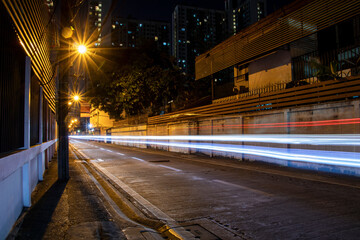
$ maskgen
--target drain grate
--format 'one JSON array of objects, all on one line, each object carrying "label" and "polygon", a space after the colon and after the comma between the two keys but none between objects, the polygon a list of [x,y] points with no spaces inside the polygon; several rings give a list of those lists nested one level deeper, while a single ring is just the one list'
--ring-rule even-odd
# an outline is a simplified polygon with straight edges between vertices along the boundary
[{"label": "drain grate", "polygon": [[166,159],[160,160],[162,159],[158,160],[150,160],[149,162],[159,163],[166,162],[170,162],[170,160],[164,160]]},{"label": "drain grate", "polygon": [[220,238],[206,229],[201,226],[202,225],[195,224],[193,225],[184,226],[184,228],[187,232],[188,231],[194,235],[196,239],[211,240],[221,240],[221,238]]}]

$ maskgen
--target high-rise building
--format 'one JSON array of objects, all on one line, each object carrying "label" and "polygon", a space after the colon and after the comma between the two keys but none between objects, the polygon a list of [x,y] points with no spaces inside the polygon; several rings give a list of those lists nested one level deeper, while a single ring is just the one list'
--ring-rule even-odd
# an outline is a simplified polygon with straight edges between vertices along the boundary
[{"label": "high-rise building", "polygon": [[225,9],[227,16],[229,32],[229,35],[234,35],[242,29],[249,26],[265,17],[267,14],[267,0],[225,0]]},{"label": "high-rise building", "polygon": [[111,44],[111,17],[110,8],[112,0],[99,0],[95,1],[88,1],[88,18],[87,23],[89,27],[90,34],[92,44],[96,47],[100,46],[105,47],[109,47]]},{"label": "high-rise building", "polygon": [[172,55],[176,58],[178,66],[185,72],[191,75],[194,75],[195,69],[195,57],[218,44],[225,39],[227,30],[225,11],[193,7],[181,5],[177,5],[172,16]]},{"label": "high-rise building", "polygon": [[166,52],[170,55],[171,46],[170,27],[170,23],[164,22],[154,21],[150,21],[131,19],[122,18],[118,17],[112,19],[112,34],[111,38],[113,47],[127,48],[132,47],[138,47],[148,41],[155,41],[159,50]]}]

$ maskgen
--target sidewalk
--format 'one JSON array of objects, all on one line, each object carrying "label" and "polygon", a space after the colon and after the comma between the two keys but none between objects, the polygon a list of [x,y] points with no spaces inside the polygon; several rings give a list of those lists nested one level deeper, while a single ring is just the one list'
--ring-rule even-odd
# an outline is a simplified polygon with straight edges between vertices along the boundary
[{"label": "sidewalk", "polygon": [[121,229],[130,226],[125,220],[115,219],[103,196],[79,162],[81,161],[75,159],[70,150],[69,164],[70,174],[70,180],[66,182],[61,182],[57,181],[57,159],[53,158],[49,165],[49,169],[45,173],[44,180],[38,184],[32,195],[32,207],[24,211],[24,213],[19,219],[17,225],[7,239],[89,239],[126,239]]}]

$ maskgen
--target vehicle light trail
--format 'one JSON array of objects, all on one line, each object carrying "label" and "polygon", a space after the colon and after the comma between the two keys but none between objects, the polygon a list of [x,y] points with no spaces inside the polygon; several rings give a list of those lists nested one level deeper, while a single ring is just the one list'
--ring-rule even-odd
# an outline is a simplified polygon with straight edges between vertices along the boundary
[{"label": "vehicle light trail", "polygon": [[260,143],[292,144],[318,145],[335,146],[360,146],[360,135],[345,135],[347,134],[339,135],[335,134],[317,135],[301,135],[259,134],[253,134],[249,135],[191,135],[187,136],[183,135],[171,136],[98,136],[90,135],[92,136],[73,135],[69,137],[75,139],[98,140],[109,140],[113,141],[118,140],[145,140],[168,141],[190,141],[213,142],[221,142]]},{"label": "vehicle light trail", "polygon": [[[268,158],[277,159],[288,161],[304,162],[340,166],[353,167],[360,168],[360,153],[356,152],[329,151],[288,148],[264,147],[260,146],[239,145],[229,144],[208,143],[178,142],[173,142],[153,141],[141,139],[138,137],[139,140],[121,139],[115,137],[111,137],[113,142],[142,144],[166,146],[170,147],[187,148],[209,151],[214,151],[249,155],[257,157],[260,157],[259,160],[264,157]],[[85,139],[93,139],[100,140],[99,136],[80,136],[76,136]],[[128,138],[135,136],[126,136]],[[156,136],[147,136],[151,138]],[[107,136],[108,140],[109,136]]]}]

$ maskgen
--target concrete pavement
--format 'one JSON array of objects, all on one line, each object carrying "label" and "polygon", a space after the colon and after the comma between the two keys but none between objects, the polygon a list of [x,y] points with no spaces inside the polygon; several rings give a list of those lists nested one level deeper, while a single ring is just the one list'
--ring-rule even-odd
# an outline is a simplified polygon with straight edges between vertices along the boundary
[{"label": "concrete pavement", "polygon": [[101,190],[93,176],[87,170],[79,159],[70,150],[70,179],[66,182],[61,182],[57,181],[57,159],[53,158],[48,169],[45,174],[44,180],[38,184],[32,195],[32,206],[24,211],[9,235],[8,239],[99,239],[162,239],[159,234],[153,232],[149,229],[128,219],[107,197]]}]

